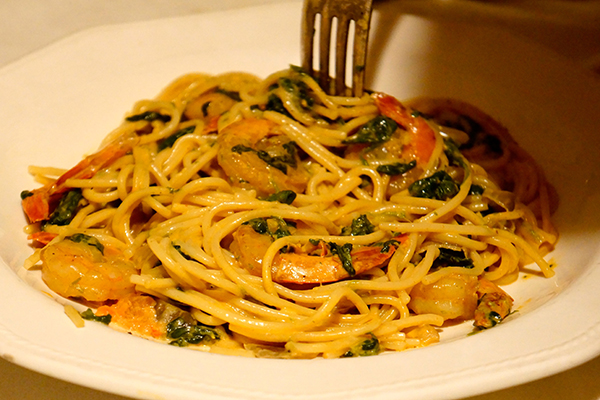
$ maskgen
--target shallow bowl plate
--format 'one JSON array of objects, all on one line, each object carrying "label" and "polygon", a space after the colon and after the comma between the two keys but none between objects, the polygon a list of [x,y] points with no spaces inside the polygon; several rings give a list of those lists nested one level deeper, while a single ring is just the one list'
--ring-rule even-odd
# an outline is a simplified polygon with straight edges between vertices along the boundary
[{"label": "shallow bowl plate", "polygon": [[546,280],[529,273],[506,289],[515,297],[519,311],[497,328],[468,337],[469,327],[464,324],[444,332],[441,344],[408,352],[355,359],[275,360],[242,358],[209,354],[154,343],[116,332],[98,324],[87,324],[86,329],[75,329],[60,304],[43,286],[38,273],[22,270],[23,261],[32,251],[22,230],[25,223],[19,204],[19,191],[36,187],[27,173],[28,164],[70,167],[85,153],[92,151],[138,99],[153,97],[176,76],[193,71],[213,73],[240,70],[263,76],[298,63],[301,4],[296,2],[186,17],[97,28],[70,37],[0,70],[1,190],[0,209],[0,355],[20,365],[74,383],[131,397],[181,399],[347,399],[359,398],[382,399],[451,398],[479,394],[547,376],[587,361],[600,353],[600,296],[596,295],[600,282],[600,187],[599,84],[595,79],[554,55],[509,34],[484,27],[439,22],[399,14],[392,3],[377,4],[371,37],[368,86],[404,99],[422,95],[449,96],[472,102],[504,123],[520,143],[541,163],[562,199],[555,218],[562,237],[550,258],[558,264],[556,277]]}]

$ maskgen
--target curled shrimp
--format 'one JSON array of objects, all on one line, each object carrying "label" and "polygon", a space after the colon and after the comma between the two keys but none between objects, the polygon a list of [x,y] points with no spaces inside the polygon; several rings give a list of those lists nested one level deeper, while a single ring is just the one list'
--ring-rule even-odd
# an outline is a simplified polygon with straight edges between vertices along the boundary
[{"label": "curled shrimp", "polygon": [[216,117],[218,117],[231,108],[237,101],[232,97],[217,91],[211,91],[206,93],[190,102],[186,107],[184,114],[188,119],[197,119],[206,122],[212,121]]},{"label": "curled shrimp", "polygon": [[284,190],[291,190],[295,192],[303,192],[309,179],[309,174],[301,162],[296,144],[286,136],[277,132],[275,124],[267,120],[250,118],[236,122],[226,127],[219,133],[217,141],[219,145],[218,162],[229,178],[234,186],[256,189],[260,196],[272,194]]},{"label": "curled shrimp", "polygon": [[[343,247],[343,246],[325,242],[321,240],[301,246],[287,248],[285,252],[280,252],[273,260],[271,268],[273,281],[280,283],[295,284],[317,284],[334,282],[361,274],[375,268],[384,266],[389,260],[397,249],[405,240],[405,236],[399,236],[381,245]],[[258,233],[250,225],[242,225],[234,232],[231,249],[241,265],[251,273],[258,276],[262,275],[262,259],[273,240],[267,235]]]},{"label": "curled shrimp", "polygon": [[405,159],[415,159],[419,166],[426,164],[429,160],[436,144],[436,136],[434,131],[425,119],[418,114],[413,113],[399,101],[395,98],[389,95],[381,93],[375,93],[373,97],[376,105],[382,114],[392,119],[405,129],[409,134],[409,140],[407,140],[402,149],[402,154]]},{"label": "curled shrimp", "polygon": [[411,300],[407,306],[413,311],[418,314],[430,313],[442,316],[446,320],[457,320],[474,319],[474,326],[484,329],[495,326],[510,314],[513,300],[510,296],[495,284],[487,279],[465,274],[450,274],[431,284],[418,283],[410,292]]},{"label": "curled shrimp", "polygon": [[[432,155],[436,145],[436,134],[428,123],[419,114],[414,114],[394,97],[380,93],[372,95],[375,103],[382,115],[377,117],[359,129],[356,134],[346,141],[352,143],[345,149],[345,158],[363,161],[377,166],[377,171],[390,177],[387,194],[390,196],[405,189],[420,177]],[[377,132],[377,127],[386,132],[360,142],[361,130]]]},{"label": "curled shrimp", "polygon": [[383,247],[379,246],[362,246],[348,252],[351,260],[351,271],[345,264],[345,260],[339,255],[334,255],[329,246],[322,241],[319,242],[320,254],[316,255],[311,255],[303,253],[280,253],[274,260],[272,270],[273,281],[281,283],[306,284],[314,284],[335,282],[361,274],[375,268],[384,266],[396,251],[397,245]]},{"label": "curled shrimp", "polygon": [[482,277],[479,281],[479,286],[477,291],[478,295],[478,306],[475,311],[474,316],[474,325],[479,328],[484,329],[491,328],[499,323],[510,314],[513,302],[512,297],[492,282]]},{"label": "curled shrimp", "polygon": [[130,281],[130,276],[138,273],[132,261],[124,260],[121,253],[113,249],[105,248],[95,239],[85,235],[74,235],[56,243],[49,244],[41,251],[42,271],[42,278],[49,288],[60,295],[65,297],[82,298],[88,301],[97,302],[122,298],[134,292],[134,285]]},{"label": "curled shrimp", "polygon": [[66,184],[67,179],[88,179],[92,177],[99,171],[109,165],[116,160],[131,151],[140,138],[135,134],[131,134],[122,136],[110,143],[99,151],[85,158],[62,175],[53,183],[28,192],[22,195],[22,207],[29,221],[33,223],[48,219],[51,213],[64,193],[70,189]]}]

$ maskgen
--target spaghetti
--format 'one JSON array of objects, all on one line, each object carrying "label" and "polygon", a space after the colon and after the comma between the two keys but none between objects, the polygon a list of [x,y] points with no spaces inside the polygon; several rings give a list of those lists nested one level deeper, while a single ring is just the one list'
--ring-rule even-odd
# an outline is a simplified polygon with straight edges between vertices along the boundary
[{"label": "spaghetti", "polygon": [[513,299],[497,285],[515,281],[522,266],[535,262],[544,277],[553,276],[553,269],[544,258],[558,239],[550,218],[557,198],[533,159],[519,147],[500,124],[471,105],[448,99],[421,99],[404,104],[383,93],[369,93],[360,98],[328,96],[303,70],[293,67],[261,80],[244,72],[218,75],[189,74],[176,79],[153,100],[138,101],[119,127],[108,135],[99,150],[68,171],[39,167],[29,168],[43,187],[22,193],[22,204],[29,221],[26,231],[37,245],[25,268],[40,268],[47,287],[62,296],[79,300],[96,309],[81,314],[143,337],[222,353],[264,357],[295,358],[357,356],[420,347],[439,341],[439,328],[448,320],[473,320],[477,330],[492,327],[510,314]]}]

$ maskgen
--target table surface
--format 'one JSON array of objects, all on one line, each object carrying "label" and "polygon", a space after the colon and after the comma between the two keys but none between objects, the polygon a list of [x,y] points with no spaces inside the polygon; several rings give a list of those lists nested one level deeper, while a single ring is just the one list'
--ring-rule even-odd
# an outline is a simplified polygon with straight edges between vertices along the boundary
[{"label": "table surface", "polygon": [[[0,15],[5,17],[0,25],[0,68],[57,40],[85,29],[102,25],[145,20],[237,8],[283,1],[279,0],[133,0],[5,0],[0,3]],[[471,23],[491,23],[550,49],[600,76],[600,0],[533,1],[523,0],[468,1],[464,0],[403,0],[405,12],[430,18],[450,18]],[[600,356],[582,365],[562,373],[536,381],[495,392],[462,400],[528,400],[537,399],[554,400],[563,399],[600,400]],[[90,389],[48,377],[0,359],[0,400],[60,400],[68,398],[87,400],[126,400],[126,398]]]}]

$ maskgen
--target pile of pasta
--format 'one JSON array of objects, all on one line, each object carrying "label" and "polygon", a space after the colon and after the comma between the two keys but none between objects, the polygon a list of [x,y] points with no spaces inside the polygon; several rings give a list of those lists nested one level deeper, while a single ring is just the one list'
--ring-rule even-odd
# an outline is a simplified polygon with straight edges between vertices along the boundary
[{"label": "pile of pasta", "polygon": [[471,105],[453,99],[419,99],[403,103],[385,93],[369,92],[359,98],[328,95],[311,77],[295,66],[262,79],[246,73],[188,74],[172,82],[153,100],[140,100],[96,151],[70,170],[42,167],[29,167],[42,187],[20,194],[34,250],[25,267],[40,271],[50,290],[90,308],[81,313],[67,308],[73,320],[92,319],[146,338],[213,352],[262,357],[295,358],[361,356],[420,347],[438,342],[440,329],[447,321],[474,320],[475,329],[488,329],[511,314],[513,299],[500,286],[516,280],[523,266],[534,263],[545,278],[553,275],[553,267],[544,258],[558,239],[550,218],[558,199],[538,166],[497,121]]}]

